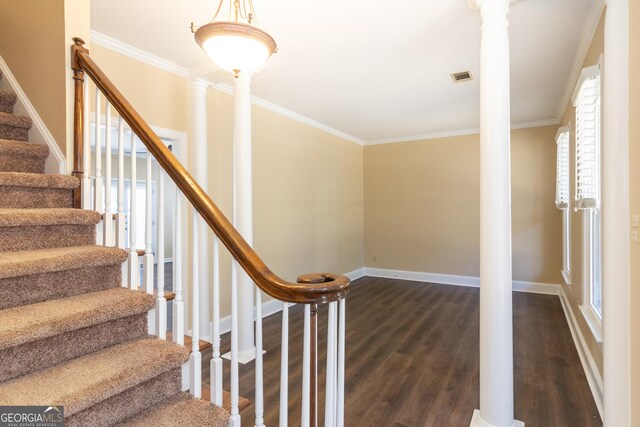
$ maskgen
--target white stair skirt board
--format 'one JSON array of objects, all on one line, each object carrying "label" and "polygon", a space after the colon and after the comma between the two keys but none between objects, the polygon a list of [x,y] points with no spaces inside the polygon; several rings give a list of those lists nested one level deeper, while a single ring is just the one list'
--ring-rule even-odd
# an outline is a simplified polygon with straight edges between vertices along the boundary
[{"label": "white stair skirt board", "polygon": [[[470,425],[470,427],[496,427],[486,422],[481,418],[479,410],[474,410],[474,411]],[[514,422],[511,427],[523,427],[525,426],[524,422],[516,420],[514,420]]]},{"label": "white stair skirt board", "polygon": [[[433,273],[386,269],[364,267],[365,276],[386,278],[390,278],[440,284],[473,287],[480,287],[480,277],[452,275]],[[553,295],[560,295],[562,291],[562,286],[558,284],[541,283],[513,280],[513,291]]]},{"label": "white stair skirt board", "polygon": [[67,169],[66,158],[50,132],[14,76],[13,75],[4,59],[0,55],[0,70],[4,76],[0,81],[0,89],[11,89],[17,96],[17,101],[14,106],[14,114],[25,115],[32,119],[33,125],[29,132],[29,143],[39,144],[48,146],[51,154],[47,159],[45,165],[45,171],[49,174],[67,174]]}]

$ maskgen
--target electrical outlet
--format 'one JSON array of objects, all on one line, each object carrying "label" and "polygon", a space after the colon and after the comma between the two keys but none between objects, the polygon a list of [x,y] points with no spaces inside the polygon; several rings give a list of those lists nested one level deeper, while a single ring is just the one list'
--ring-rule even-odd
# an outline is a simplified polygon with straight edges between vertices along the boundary
[{"label": "electrical outlet", "polygon": [[640,227],[640,215],[632,215],[631,222],[631,226],[634,227]]},{"label": "electrical outlet", "polygon": [[639,228],[640,227],[632,227],[631,233],[632,241],[639,243],[640,243]]}]

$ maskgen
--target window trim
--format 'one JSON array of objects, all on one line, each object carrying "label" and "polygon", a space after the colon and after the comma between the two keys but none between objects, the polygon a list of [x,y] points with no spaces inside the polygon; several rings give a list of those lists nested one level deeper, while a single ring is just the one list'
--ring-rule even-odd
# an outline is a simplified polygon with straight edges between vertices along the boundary
[{"label": "window trim", "polygon": [[[601,274],[602,258],[601,215],[600,206],[601,190],[598,185],[595,206],[582,205],[574,196],[575,209],[583,211],[582,220],[582,300],[579,308],[596,341],[602,346],[603,340],[603,328],[602,313],[597,311],[593,303],[593,291],[596,283],[594,280],[598,280],[600,285],[600,296],[602,300],[602,278]],[[602,113],[601,109],[602,95],[602,82],[600,81],[597,110],[596,161],[596,167],[597,181],[601,181],[601,171]],[[601,76],[602,55],[598,63],[582,70],[572,97],[572,103],[575,107],[577,99],[584,82],[588,79]],[[574,141],[574,150],[577,150],[577,141]],[[596,264],[600,265],[600,269],[593,269]],[[576,135],[578,124],[576,119]],[[596,279],[595,274],[601,276]]]},{"label": "window trim", "polygon": [[558,186],[560,185],[559,174],[559,163],[557,158],[556,185],[556,207],[562,211],[562,235],[563,249],[562,247],[563,264],[561,272],[566,285],[571,286],[572,282],[571,267],[571,214],[569,209],[571,198],[571,179],[570,167],[571,165],[571,134],[570,130],[571,122],[566,126],[560,127],[557,132],[555,139],[557,146],[557,155],[560,154],[559,144],[561,139],[566,135],[567,152],[566,161],[567,162],[566,169],[567,176],[566,191],[567,202],[562,204],[558,197]]}]

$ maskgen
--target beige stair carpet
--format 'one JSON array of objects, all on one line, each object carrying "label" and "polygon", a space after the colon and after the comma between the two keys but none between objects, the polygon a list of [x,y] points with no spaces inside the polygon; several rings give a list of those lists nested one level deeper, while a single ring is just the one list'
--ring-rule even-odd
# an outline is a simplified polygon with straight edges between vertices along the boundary
[{"label": "beige stair carpet", "polygon": [[129,425],[186,426],[228,426],[229,413],[182,392],[181,371],[189,356],[189,349],[148,335],[148,311],[155,306],[155,297],[139,291],[122,288],[122,264],[128,257],[123,249],[96,246],[96,226],[102,217],[96,212],[73,209],[73,191],[79,188],[79,181],[72,176],[44,174],[49,148],[27,142],[32,120],[12,113],[16,97],[11,91],[0,90],[0,405],[64,405],[66,426],[106,427],[125,422]]}]

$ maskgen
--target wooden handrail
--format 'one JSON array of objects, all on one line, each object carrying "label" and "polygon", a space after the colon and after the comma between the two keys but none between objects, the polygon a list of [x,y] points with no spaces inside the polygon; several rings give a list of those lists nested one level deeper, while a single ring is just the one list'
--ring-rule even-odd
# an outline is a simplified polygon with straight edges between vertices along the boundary
[{"label": "wooden handrail", "polygon": [[[348,292],[350,281],[346,276],[327,273],[319,273],[300,276],[297,283],[288,282],[273,273],[229,221],[185,168],[162,142],[150,127],[92,59],[81,38],[74,38],[74,44],[72,48],[72,65],[74,72],[78,77],[76,81],[76,96],[82,91],[77,88],[82,85],[82,72],[87,74],[134,132],[178,187],[241,266],[261,290],[275,299],[286,302],[307,304],[333,302],[345,298]],[[82,130],[76,129],[74,134],[78,138],[75,142],[74,157],[74,173],[82,172],[81,143]],[[82,109],[76,98],[75,124],[85,125]]]}]

